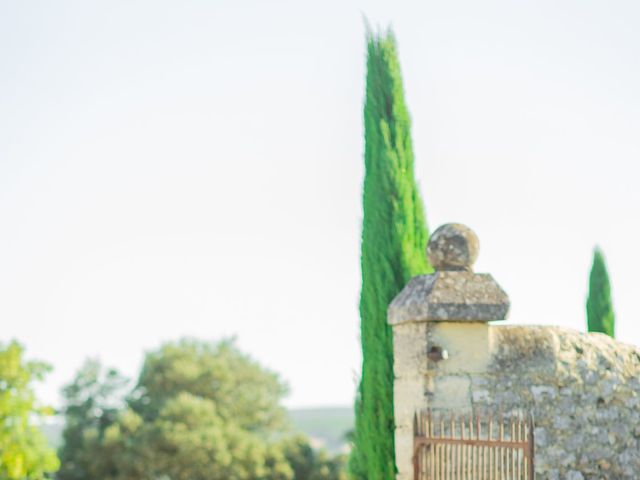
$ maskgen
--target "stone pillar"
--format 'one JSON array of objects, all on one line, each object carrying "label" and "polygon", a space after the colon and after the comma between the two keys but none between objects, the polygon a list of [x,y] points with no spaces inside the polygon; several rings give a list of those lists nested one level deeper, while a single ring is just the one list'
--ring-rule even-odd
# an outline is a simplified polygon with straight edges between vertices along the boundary
[{"label": "stone pillar", "polygon": [[437,229],[431,237],[426,251],[436,273],[414,277],[391,303],[388,312],[388,323],[392,325],[394,342],[394,384],[396,465],[398,469],[397,480],[413,480],[413,419],[417,411],[427,408],[438,410],[451,410],[461,413],[470,412],[473,400],[472,377],[486,371],[491,357],[492,339],[488,321],[505,319],[509,308],[509,301],[506,294],[489,274],[478,274],[471,271],[478,254],[479,244],[476,234],[466,226],[458,224],[446,224]]}]

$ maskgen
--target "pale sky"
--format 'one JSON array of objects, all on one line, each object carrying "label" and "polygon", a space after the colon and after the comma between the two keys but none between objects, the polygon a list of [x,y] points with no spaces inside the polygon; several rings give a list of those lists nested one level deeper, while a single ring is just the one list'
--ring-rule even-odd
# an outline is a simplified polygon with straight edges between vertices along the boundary
[{"label": "pale sky", "polygon": [[1,342],[16,338],[26,346],[29,356],[50,362],[55,369],[38,391],[44,400],[58,404],[58,392],[87,357],[96,357],[134,377],[146,351],[183,335],[213,340],[236,334],[240,347],[291,384],[287,406],[351,405],[360,361],[357,307],[360,287],[359,248],[363,167],[362,110],[365,52],[363,14],[375,25],[393,25],[398,39],[408,104],[412,115],[416,169],[430,228],[452,221],[467,223],[482,241],[477,271],[491,272],[512,298],[511,323],[557,324],[581,330],[585,328],[584,304],[593,245],[599,244],[606,254],[613,290],[619,340],[640,345],[639,275],[640,191],[640,3],[633,1],[370,1],[360,0],[290,1],[188,0],[20,1],[0,0],[0,295]]}]

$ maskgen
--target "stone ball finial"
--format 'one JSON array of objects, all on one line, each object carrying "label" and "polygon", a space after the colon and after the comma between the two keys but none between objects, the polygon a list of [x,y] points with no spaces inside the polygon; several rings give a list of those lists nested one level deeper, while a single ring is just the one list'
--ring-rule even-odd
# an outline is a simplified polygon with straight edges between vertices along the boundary
[{"label": "stone ball finial", "polygon": [[468,227],[464,225],[455,223],[451,223],[442,225],[432,233],[427,248],[427,255],[430,262],[436,271],[471,271],[473,265],[477,258],[479,250],[479,240],[476,234]]}]

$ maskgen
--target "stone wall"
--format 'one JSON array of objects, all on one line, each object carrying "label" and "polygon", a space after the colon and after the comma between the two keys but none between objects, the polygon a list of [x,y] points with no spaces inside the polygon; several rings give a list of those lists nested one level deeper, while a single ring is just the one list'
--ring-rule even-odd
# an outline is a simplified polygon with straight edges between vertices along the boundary
[{"label": "stone wall", "polygon": [[[557,327],[517,326],[497,326],[482,324],[456,324],[452,333],[448,325],[422,322],[394,326],[396,387],[395,394],[398,479],[412,479],[411,463],[414,413],[424,408],[465,413],[475,410],[496,415],[500,413],[533,412],[535,420],[535,460],[536,478],[557,480],[640,479],[640,350],[597,333],[588,334]],[[435,362],[427,358],[426,354],[433,345],[446,350],[449,358]],[[487,343],[475,342],[469,352],[465,348],[469,340],[487,338]],[[481,350],[485,345],[489,355],[484,359]],[[465,329],[472,330],[472,335],[462,334]]]},{"label": "stone wall", "polygon": [[424,409],[466,415],[475,410],[494,417],[500,414],[532,413],[535,420],[534,438],[536,479],[563,480],[609,480],[640,479],[640,349],[616,341],[602,334],[589,334],[556,327],[522,326],[500,326],[488,322],[504,319],[508,313],[509,301],[505,293],[489,274],[475,274],[471,269],[479,244],[472,231],[463,225],[447,224],[433,232],[428,249],[429,257],[436,270],[434,274],[415,277],[390,304],[388,322],[392,325],[394,341],[394,389],[397,480],[413,480],[412,464],[415,414]]},{"label": "stone wall", "polygon": [[486,373],[471,375],[471,394],[473,407],[485,410],[519,410],[526,408],[534,413],[535,423],[536,478],[549,479],[640,479],[640,350],[597,333],[587,334],[555,327],[490,326],[493,339],[493,355]]}]

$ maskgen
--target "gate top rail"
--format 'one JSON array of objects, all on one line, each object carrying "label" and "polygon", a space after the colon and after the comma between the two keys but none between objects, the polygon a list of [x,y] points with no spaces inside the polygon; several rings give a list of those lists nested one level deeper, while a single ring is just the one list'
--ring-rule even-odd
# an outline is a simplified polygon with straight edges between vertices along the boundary
[{"label": "gate top rail", "polygon": [[488,414],[483,415],[478,412],[465,415],[456,415],[451,412],[443,412],[435,413],[429,409],[420,411],[416,415],[414,429],[416,439],[423,439],[429,442],[441,440],[462,440],[478,442],[489,445],[498,443],[527,444],[533,432],[533,415],[521,413],[507,416],[501,414],[495,416]]}]

